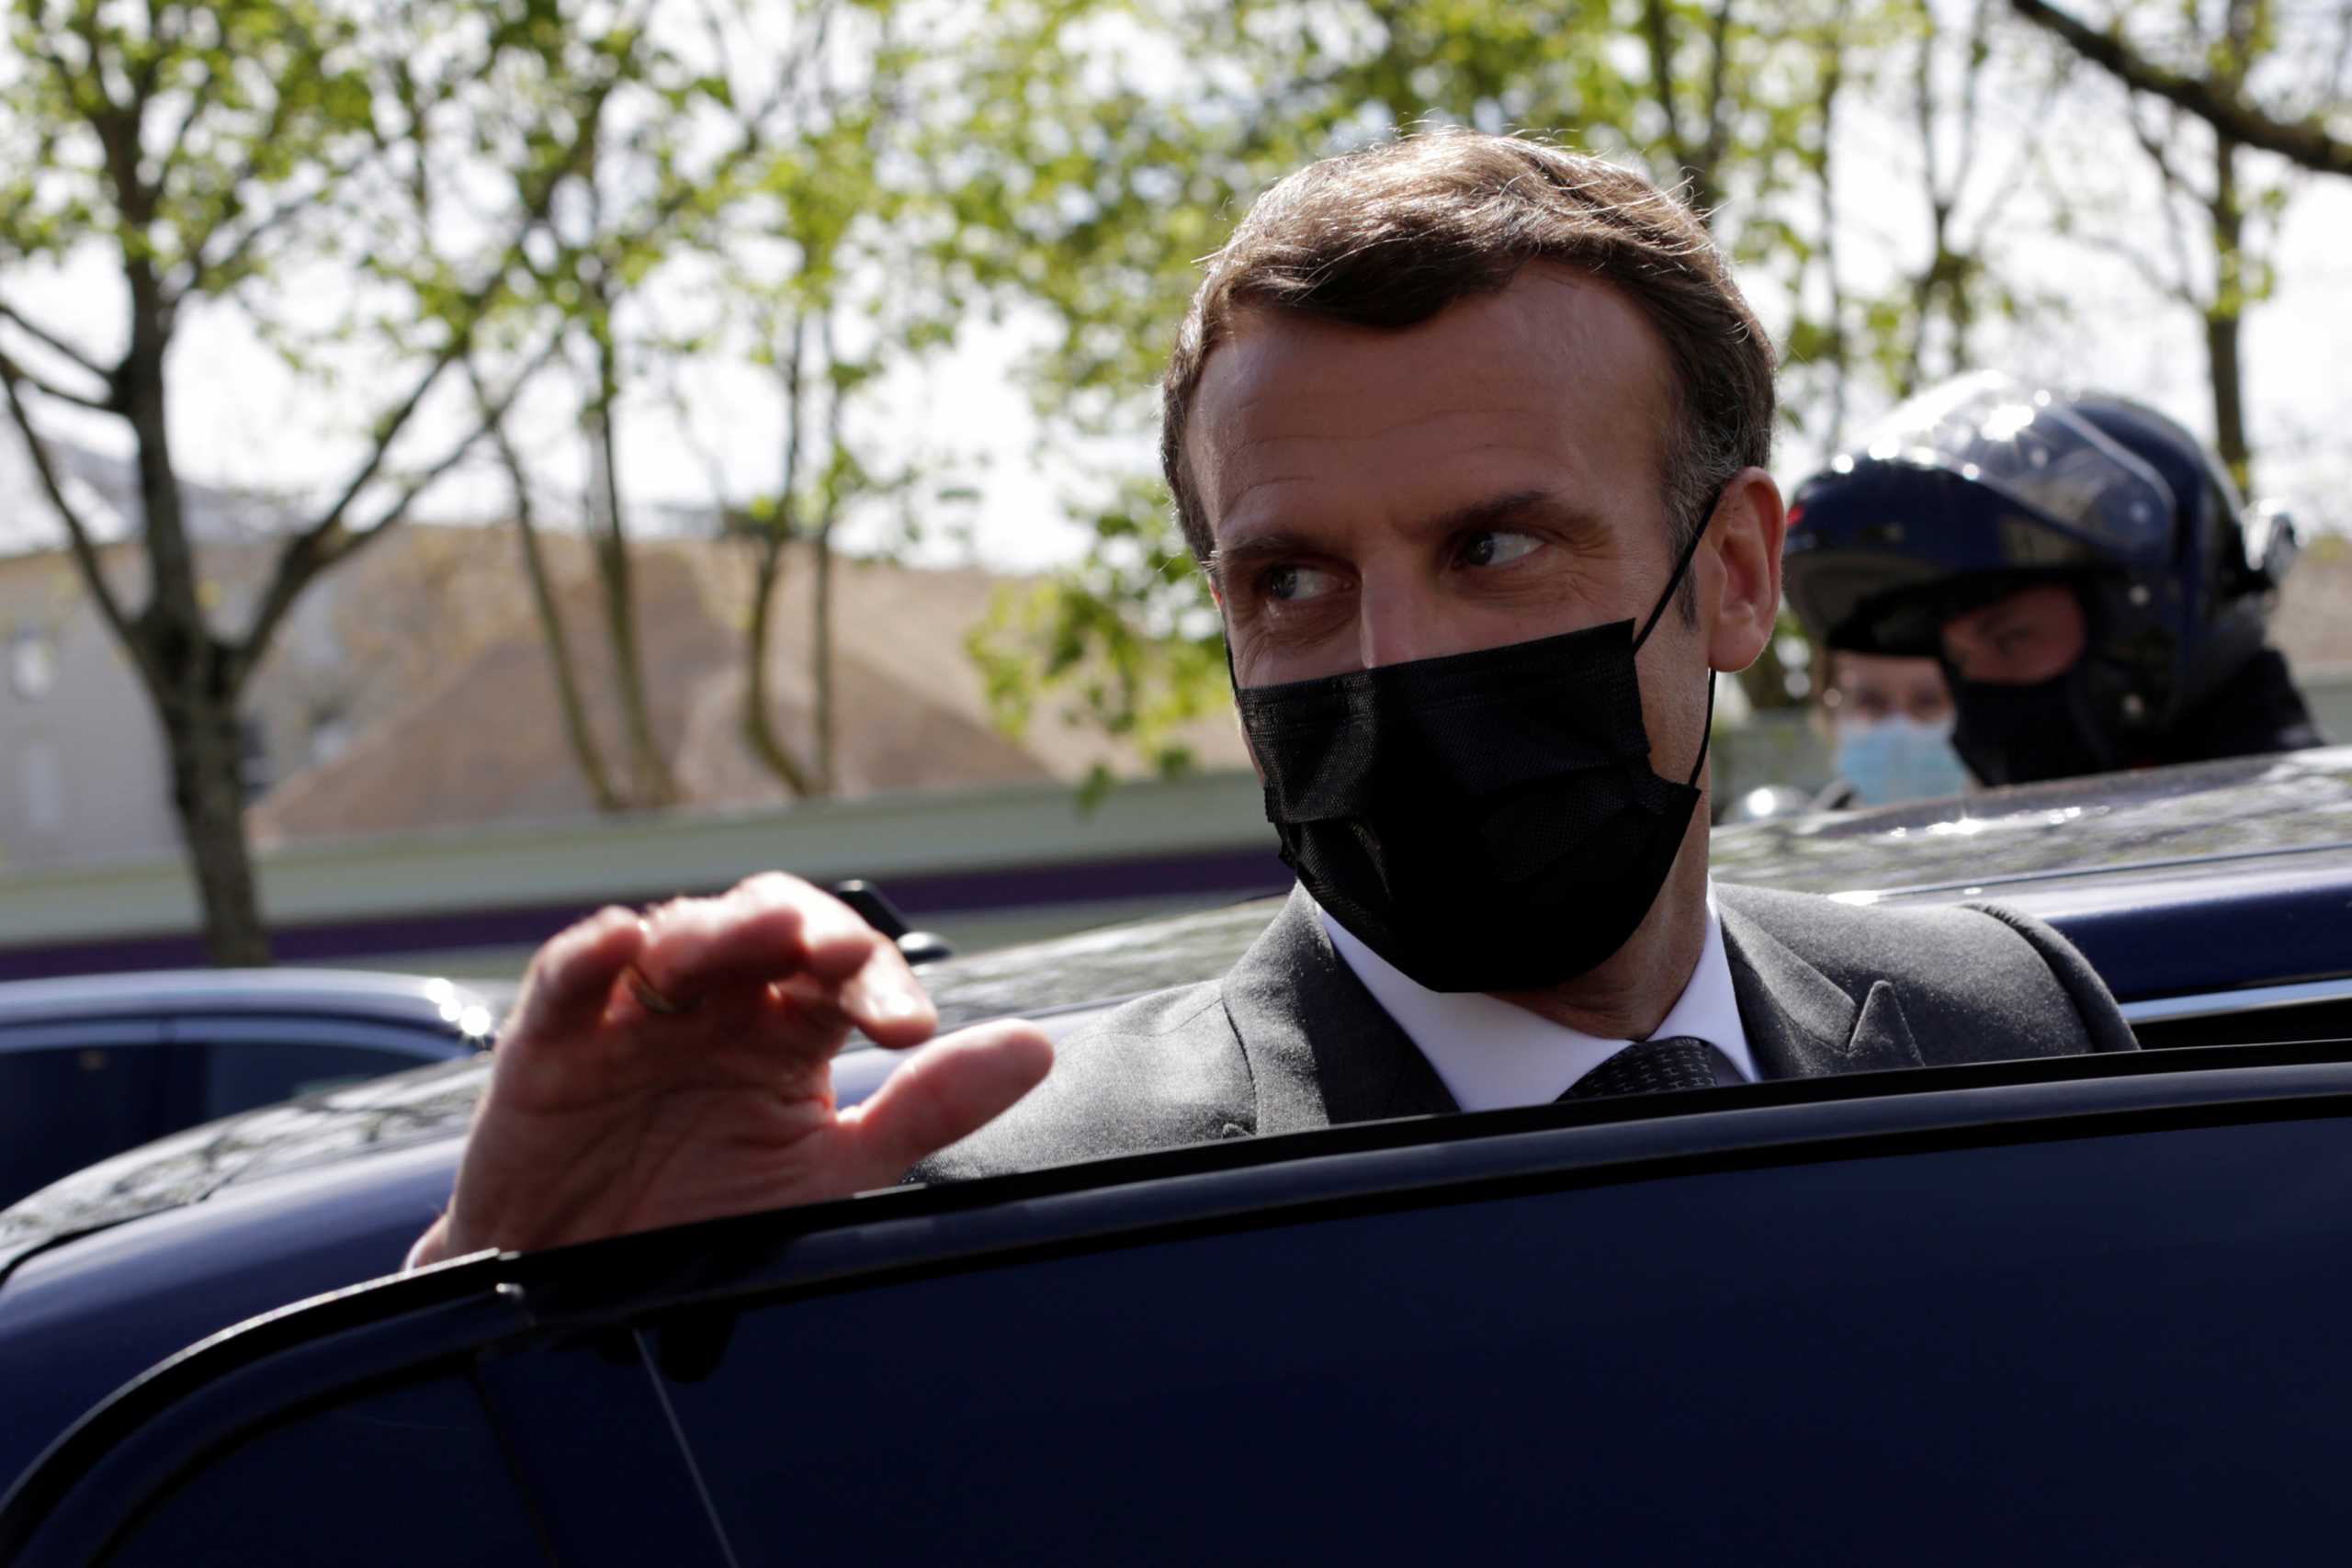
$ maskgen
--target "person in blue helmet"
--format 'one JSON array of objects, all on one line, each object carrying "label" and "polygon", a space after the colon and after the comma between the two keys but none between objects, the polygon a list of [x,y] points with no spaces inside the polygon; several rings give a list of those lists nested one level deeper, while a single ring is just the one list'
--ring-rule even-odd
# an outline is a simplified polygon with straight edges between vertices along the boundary
[{"label": "person in blue helmet", "polygon": [[1957,715],[1951,741],[1980,783],[2002,784],[2304,748],[2324,743],[2282,656],[2265,641],[2269,606],[2297,547],[2290,520],[2273,508],[2245,505],[2222,467],[2190,434],[2165,415],[2118,395],[2062,392],[1980,371],[1914,398],[1794,492],[1783,566],[1788,601],[1811,633],[1833,649],[1937,658],[1950,681]]}]

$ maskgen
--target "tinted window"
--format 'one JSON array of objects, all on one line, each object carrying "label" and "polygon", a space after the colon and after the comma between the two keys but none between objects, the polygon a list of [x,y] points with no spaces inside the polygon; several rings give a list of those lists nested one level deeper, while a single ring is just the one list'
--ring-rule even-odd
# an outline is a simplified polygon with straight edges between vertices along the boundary
[{"label": "tinted window", "polygon": [[2352,1290],[2352,1126],[2334,1121],[2189,1130],[1688,1175],[1160,1241],[779,1303],[725,1320],[680,1314],[654,1336],[674,1404],[741,1562],[1093,1561],[1452,1561],[1468,1540],[1494,1561],[2211,1561],[2301,1560],[2352,1525],[2340,1464],[2352,1370],[2341,1320]]},{"label": "tinted window", "polygon": [[467,1382],[453,1374],[352,1397],[265,1430],[184,1473],[171,1490],[146,1509],[105,1560],[108,1568],[251,1568],[254,1564],[332,1562],[343,1568],[409,1568],[426,1562],[532,1564],[548,1562],[506,1471],[477,1397]]},{"label": "tinted window", "polygon": [[169,1130],[164,1048],[149,1044],[104,1043],[86,1037],[72,1043],[0,1050],[0,1206],[92,1163],[145,1142]]},{"label": "tinted window", "polygon": [[437,1057],[376,1047],[338,1043],[231,1038],[188,1047],[201,1055],[201,1083],[198,1120],[205,1121],[419,1066]]},{"label": "tinted window", "polygon": [[2149,1020],[2133,1024],[2133,1032],[2143,1048],[2322,1041],[2352,1041],[2352,998],[2303,1006],[2252,1010],[2198,1018]]}]

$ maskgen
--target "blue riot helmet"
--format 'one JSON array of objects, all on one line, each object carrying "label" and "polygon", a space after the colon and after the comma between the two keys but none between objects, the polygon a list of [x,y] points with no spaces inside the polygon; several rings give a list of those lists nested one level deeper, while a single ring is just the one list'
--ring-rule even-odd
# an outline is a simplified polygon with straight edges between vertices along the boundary
[{"label": "blue riot helmet", "polygon": [[2262,649],[2269,592],[2292,554],[2292,527],[2274,513],[2248,513],[2223,469],[2174,421],[2125,399],[2101,394],[2066,394],[1988,372],[1966,376],[1912,399],[1794,492],[1784,567],[1788,600],[1809,630],[1833,649],[1943,658],[1941,628],[1951,617],[2040,581],[2066,583],[2085,610],[2086,649],[2072,669],[2041,687],[2002,687],[1952,678],[1959,719],[1953,741],[1979,778],[1991,784],[2102,771],[2167,757],[2166,735]]}]

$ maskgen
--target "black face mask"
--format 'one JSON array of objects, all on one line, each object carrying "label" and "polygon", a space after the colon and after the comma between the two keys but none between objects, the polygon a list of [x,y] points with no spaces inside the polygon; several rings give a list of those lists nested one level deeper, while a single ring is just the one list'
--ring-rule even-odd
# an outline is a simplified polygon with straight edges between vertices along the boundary
[{"label": "black face mask", "polygon": [[1687,781],[1677,784],[1651,771],[1634,658],[1671,600],[1699,542],[1695,536],[1640,633],[1629,619],[1534,641],[1278,685],[1236,690],[1243,725],[1264,780],[1267,816],[1278,829],[1283,860],[1326,911],[1386,961],[1424,987],[1442,992],[1534,990],[1557,986],[1592,970],[1621,948],[1647,914],[1678,855],[1697,800],[1705,739]]},{"label": "black face mask", "polygon": [[2024,686],[1961,681],[1947,668],[1956,712],[1951,744],[1977,779],[1989,786],[2109,773],[2121,764],[2114,750],[2100,739],[2081,663],[2051,680]]}]

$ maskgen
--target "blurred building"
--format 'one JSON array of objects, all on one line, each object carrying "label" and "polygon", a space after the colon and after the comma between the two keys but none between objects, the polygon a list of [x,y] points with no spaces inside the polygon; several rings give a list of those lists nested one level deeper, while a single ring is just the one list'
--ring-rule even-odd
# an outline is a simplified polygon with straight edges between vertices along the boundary
[{"label": "blurred building", "polygon": [[[534,613],[512,526],[405,525],[316,584],[289,620],[246,705],[247,762],[255,842],[266,849],[594,820],[594,803],[564,735],[543,631]],[[148,699],[91,603],[19,446],[0,438],[0,873],[44,873],[175,860],[179,847],[161,736]],[[837,787],[844,801],[935,790],[1073,785],[1101,766],[1132,773],[1134,761],[1092,729],[1045,715],[1018,740],[996,731],[965,641],[1009,580],[975,569],[939,570],[845,559],[836,565]],[[746,547],[666,525],[636,548],[636,597],[652,722],[690,811],[758,813],[787,807],[790,795],[741,738],[751,561]],[[2330,735],[2352,741],[2352,541],[2322,536],[2290,578],[2274,629]],[[242,622],[272,562],[291,512],[268,497],[191,486],[189,514],[209,575],[204,589],[221,625]],[[627,773],[596,583],[583,540],[555,530],[545,540],[592,726],[615,775]],[[127,462],[61,443],[58,460],[77,506],[96,524],[119,593],[134,605],[143,594],[132,475]],[[809,559],[793,556],[780,581],[768,676],[775,728],[803,755],[811,750],[814,702],[808,636]],[[1804,780],[1811,731],[1758,721],[1717,744],[1720,786]],[[1247,769],[1231,720],[1216,716],[1185,736],[1204,771]]]},{"label": "blurred building", "polygon": [[[252,828],[258,845],[586,818],[595,806],[566,737],[514,528],[410,524],[317,582],[299,604],[251,689],[245,717]],[[170,858],[179,850],[163,739],[148,698],[89,597],[20,445],[0,439],[0,871],[40,871]],[[1007,580],[978,570],[936,570],[843,559],[835,570],[836,786],[840,795],[1081,780],[1099,765],[1133,773],[1135,763],[1098,733],[1046,716],[1016,741],[995,729],[965,642]],[[745,640],[753,566],[747,547],[666,527],[635,549],[635,596],[652,722],[688,808],[742,809],[786,805],[790,794],[742,739]],[[216,624],[233,628],[247,617],[294,514],[268,498],[191,486],[188,513]],[[593,729],[616,776],[628,773],[597,586],[583,540],[555,530],[543,538]],[[119,594],[134,606],[144,594],[134,478],[127,462],[60,442],[55,457],[76,508],[92,521]],[[768,682],[775,729],[801,755],[813,752],[808,558],[790,556],[777,588]],[[1247,766],[1235,727],[1210,719],[1184,737],[1205,769]]]},{"label": "blurred building", "polygon": [[[512,529],[414,528],[339,573],[329,619],[340,661],[268,671],[275,723],[309,706],[310,732],[278,735],[272,755],[300,761],[281,773],[252,818],[257,841],[278,845],[342,835],[564,820],[594,812],[595,803],[564,732],[543,630],[532,610]],[[836,561],[834,585],[835,794],[851,800],[880,793],[1084,779],[1098,765],[1133,773],[1136,762],[1097,732],[1045,717],[1016,740],[995,729],[966,642],[1008,580],[977,569],[933,570],[845,558]],[[786,805],[793,796],[742,737],[752,559],[734,541],[667,537],[633,548],[634,592],[651,723],[689,809],[737,809]],[[599,589],[582,540],[551,534],[545,541],[580,687],[603,760],[616,779],[628,773]],[[815,703],[808,605],[812,561],[790,553],[777,588],[767,676],[772,720],[784,742],[803,758],[814,756]],[[1246,767],[1237,727],[1213,718],[1184,736],[1204,768]]]},{"label": "blurred building", "polygon": [[[5,649],[5,679],[0,679],[0,869],[38,868],[172,853],[178,847],[163,739],[149,701],[82,582],[61,525],[22,446],[12,432],[0,436],[0,649]],[[268,497],[192,484],[185,489],[186,518],[211,578],[204,590],[223,610],[242,615],[289,517],[287,506]],[[49,444],[62,488],[96,536],[117,597],[135,607],[144,597],[144,568],[135,538],[141,516],[134,469],[129,460],[60,440]],[[271,762],[266,724],[257,716],[247,734],[249,762],[255,793],[267,782]]]}]

